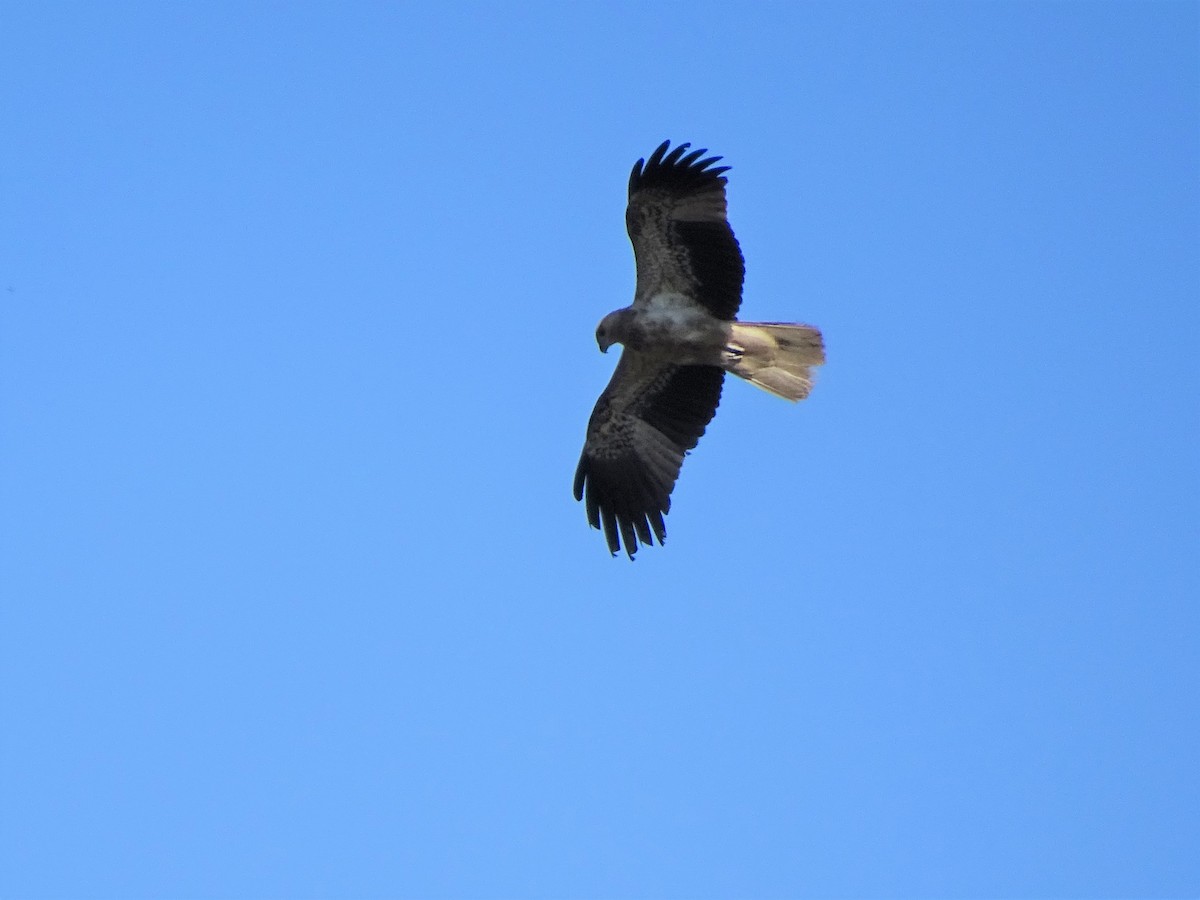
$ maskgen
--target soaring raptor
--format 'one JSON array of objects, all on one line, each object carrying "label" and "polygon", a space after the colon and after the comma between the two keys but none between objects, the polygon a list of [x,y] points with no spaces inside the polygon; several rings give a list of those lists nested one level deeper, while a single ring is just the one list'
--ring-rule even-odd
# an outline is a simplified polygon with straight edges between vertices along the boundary
[{"label": "soaring raptor", "polygon": [[721,157],[705,157],[706,149],[688,152],[688,142],[669,150],[669,140],[632,167],[625,224],[633,247],[637,271],[634,304],[606,315],[597,326],[596,339],[603,353],[615,342],[625,347],[611,380],[594,407],[574,482],[574,498],[585,499],[589,525],[602,529],[614,557],[623,545],[631,560],[640,545],[665,542],[664,516],[685,454],[694,448],[716,411],[727,370],[782,398],[797,401],[808,397],[813,381],[812,368],[825,362],[822,336],[818,328],[801,324],[736,322],[744,278],[744,258],[726,217],[725,166],[713,166]]}]

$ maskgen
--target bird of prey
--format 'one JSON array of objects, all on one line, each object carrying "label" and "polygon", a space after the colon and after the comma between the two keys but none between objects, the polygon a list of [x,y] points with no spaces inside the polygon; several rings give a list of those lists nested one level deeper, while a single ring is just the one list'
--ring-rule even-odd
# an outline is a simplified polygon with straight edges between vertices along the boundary
[{"label": "bird of prey", "polygon": [[607,314],[598,325],[595,338],[603,353],[615,342],[624,348],[611,380],[599,398],[588,423],[586,439],[574,480],[574,499],[585,500],[589,525],[603,531],[613,557],[623,546],[631,560],[641,544],[665,542],[664,516],[685,454],[695,447],[718,407],[726,371],[792,402],[807,398],[813,383],[812,368],[825,362],[822,335],[816,327],[801,324],[736,322],[744,278],[744,258],[726,217],[725,166],[714,166],[721,158],[683,143],[670,150],[669,140],[634,165],[629,180],[626,224],[636,261],[636,285],[633,305]]}]

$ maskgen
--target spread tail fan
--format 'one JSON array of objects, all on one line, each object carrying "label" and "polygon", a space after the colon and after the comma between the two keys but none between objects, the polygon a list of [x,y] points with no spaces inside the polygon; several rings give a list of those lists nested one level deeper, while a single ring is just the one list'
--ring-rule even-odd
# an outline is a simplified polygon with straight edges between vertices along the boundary
[{"label": "spread tail fan", "polygon": [[812,368],[825,362],[822,334],[816,327],[800,324],[772,323],[736,323],[732,324],[730,339],[725,352],[725,368],[730,372],[773,394],[792,401],[803,400],[810,393],[814,379]]}]

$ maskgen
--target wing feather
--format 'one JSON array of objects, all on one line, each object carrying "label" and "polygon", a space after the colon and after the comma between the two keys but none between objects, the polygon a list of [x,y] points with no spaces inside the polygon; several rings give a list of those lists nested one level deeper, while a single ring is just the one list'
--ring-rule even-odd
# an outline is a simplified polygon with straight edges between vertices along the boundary
[{"label": "wing feather", "polygon": [[597,402],[588,425],[586,442],[576,471],[574,486],[575,500],[584,500],[590,526],[603,530],[610,552],[617,554],[623,545],[631,560],[640,544],[664,543],[666,534],[664,519],[685,454],[695,447],[719,405],[724,373],[719,367],[667,365],[626,348],[609,384]]},{"label": "wing feather", "polygon": [[745,264],[735,237],[726,217],[725,166],[714,166],[721,156],[702,158],[707,151],[703,148],[684,155],[691,144],[683,143],[668,152],[669,140],[658,147],[647,160],[638,160],[631,171],[626,216],[627,230],[636,255],[637,277],[634,306],[644,306],[657,294],[672,293],[690,297],[719,319],[732,320],[740,306]]}]

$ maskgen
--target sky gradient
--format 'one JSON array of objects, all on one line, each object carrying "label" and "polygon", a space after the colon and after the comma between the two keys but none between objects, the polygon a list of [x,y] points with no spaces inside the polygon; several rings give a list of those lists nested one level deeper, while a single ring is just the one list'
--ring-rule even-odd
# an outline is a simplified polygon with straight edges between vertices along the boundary
[{"label": "sky gradient", "polygon": [[[1197,4],[207,4],[4,2],[0,11],[0,679],[0,897],[1177,897],[1200,891],[1199,615],[1200,579],[1200,95]],[[594,324],[632,297],[634,270],[622,219],[629,166],[667,138],[709,148],[730,164],[729,216],[748,262],[743,318],[810,322],[824,329],[829,358],[811,398],[796,407],[733,380],[676,488],[666,544],[613,560],[570,492],[587,417],[616,360],[596,351]]]}]

